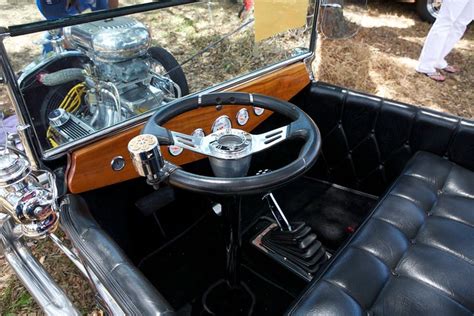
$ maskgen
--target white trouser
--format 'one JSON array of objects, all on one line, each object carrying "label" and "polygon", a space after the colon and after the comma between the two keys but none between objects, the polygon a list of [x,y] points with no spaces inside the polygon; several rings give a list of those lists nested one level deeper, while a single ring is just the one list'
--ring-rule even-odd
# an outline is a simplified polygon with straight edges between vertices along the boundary
[{"label": "white trouser", "polygon": [[427,37],[419,59],[419,63],[416,70],[425,73],[434,73],[438,69],[442,69],[448,66],[445,58],[450,52],[463,35],[467,26],[474,19],[474,0],[443,0],[439,15],[432,27]]}]

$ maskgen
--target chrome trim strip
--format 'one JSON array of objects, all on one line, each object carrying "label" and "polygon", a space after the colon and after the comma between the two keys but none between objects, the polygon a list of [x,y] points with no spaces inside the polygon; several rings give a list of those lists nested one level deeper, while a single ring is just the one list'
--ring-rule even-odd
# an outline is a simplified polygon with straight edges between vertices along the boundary
[{"label": "chrome trim strip", "polygon": [[[46,160],[51,160],[60,157],[65,154],[65,153],[99,140],[106,136],[113,135],[125,130],[129,129],[147,120],[154,112],[152,111],[123,122],[111,127],[99,131],[84,138],[66,144],[59,147],[48,150],[43,153],[43,158]],[[312,51],[284,61],[245,75],[230,80],[209,88],[189,95],[183,98],[191,98],[202,94],[219,91],[228,88],[239,85],[247,81],[258,78],[258,77],[298,62],[307,58],[313,55]],[[170,104],[178,101],[173,101],[167,104]]]},{"label": "chrome trim strip", "polygon": [[126,315],[105,287],[99,280],[92,270],[85,266],[81,261],[78,256],[71,251],[56,235],[50,233],[49,237],[62,252],[66,255],[88,280],[92,283],[106,307],[108,311],[111,315]]},{"label": "chrome trim strip", "polygon": [[28,247],[26,247],[21,239],[15,236],[13,232],[13,225],[11,220],[4,222],[0,230],[0,251],[21,281],[42,309],[48,315],[80,315],[79,311],[74,307],[72,303],[63,291],[44,268],[32,254]]}]

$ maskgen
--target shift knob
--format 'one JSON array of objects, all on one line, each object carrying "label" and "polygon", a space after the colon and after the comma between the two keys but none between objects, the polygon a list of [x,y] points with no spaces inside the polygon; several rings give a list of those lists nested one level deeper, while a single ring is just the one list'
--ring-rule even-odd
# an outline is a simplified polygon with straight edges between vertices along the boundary
[{"label": "shift knob", "polygon": [[146,178],[152,184],[159,182],[162,168],[163,168],[164,164],[163,158],[160,149],[158,139],[154,135],[148,134],[142,134],[131,139],[128,145],[128,148],[134,167],[139,175]]}]

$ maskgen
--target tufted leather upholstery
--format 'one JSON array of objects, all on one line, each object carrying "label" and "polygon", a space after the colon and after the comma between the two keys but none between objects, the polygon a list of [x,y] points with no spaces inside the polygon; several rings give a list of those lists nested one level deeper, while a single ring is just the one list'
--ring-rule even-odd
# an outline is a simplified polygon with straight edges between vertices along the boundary
[{"label": "tufted leather upholstery", "polygon": [[420,150],[430,152],[446,158],[468,169],[474,169],[474,122],[445,114],[360,93],[322,83],[312,83],[301,100],[296,101],[299,106],[314,119],[320,129],[323,139],[321,153],[315,168],[311,171],[315,177],[324,179],[328,181],[376,195],[381,195],[400,174],[406,164],[415,153]]},{"label": "tufted leather upholstery", "polygon": [[288,314],[294,315],[380,315],[473,315],[474,309],[474,173],[438,156],[425,152],[418,152],[409,162],[403,172],[366,221],[316,281],[315,279]]}]

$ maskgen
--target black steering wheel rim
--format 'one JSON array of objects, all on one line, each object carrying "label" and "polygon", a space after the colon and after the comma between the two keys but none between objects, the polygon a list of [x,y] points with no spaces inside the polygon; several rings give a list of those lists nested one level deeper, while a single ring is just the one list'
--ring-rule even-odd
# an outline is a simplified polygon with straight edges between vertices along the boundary
[{"label": "black steering wheel rim", "polygon": [[318,128],[311,118],[303,111],[292,103],[268,96],[257,94],[230,92],[221,92],[184,98],[157,109],[153,115],[146,124],[141,133],[146,134],[151,134],[157,137],[160,145],[173,145],[173,138],[169,130],[161,126],[166,122],[179,115],[186,112],[208,106],[232,105],[239,106],[245,105],[261,107],[289,118],[292,122],[289,126],[289,139],[300,138],[305,141],[296,160],[274,171],[260,175],[232,178],[212,177],[194,174],[179,168],[174,169],[170,174],[168,180],[170,185],[183,189],[201,193],[221,195],[242,195],[268,192],[293,180],[305,173],[316,162],[321,146],[321,135]]}]

